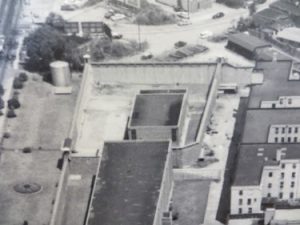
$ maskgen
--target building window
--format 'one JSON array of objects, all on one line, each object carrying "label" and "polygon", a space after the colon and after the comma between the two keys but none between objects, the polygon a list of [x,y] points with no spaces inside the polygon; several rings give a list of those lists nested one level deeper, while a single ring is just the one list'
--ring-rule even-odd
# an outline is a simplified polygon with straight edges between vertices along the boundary
[{"label": "building window", "polygon": [[280,182],[280,188],[282,189],[284,186],[284,182]]},{"label": "building window", "polygon": [[298,138],[296,137],[294,137],[294,142],[298,142]]},{"label": "building window", "polygon": [[131,137],[134,141],[136,138],[136,130],[134,129],[132,130],[131,131]]},{"label": "building window", "polygon": [[293,163],[293,169],[296,169],[296,165],[297,164]]},{"label": "building window", "polygon": [[285,163],[281,164],[281,168],[284,169],[285,168],[285,164],[283,164]]},{"label": "building window", "polygon": [[290,194],[290,199],[293,199],[294,197],[294,193],[292,191]]},{"label": "building window", "polygon": [[284,177],[284,173],[282,171],[281,175],[281,179],[285,178]]},{"label": "building window", "polygon": [[269,199],[271,197],[271,193],[268,193],[267,196]]},{"label": "building window", "polygon": [[247,205],[251,205],[251,199],[247,199]]},{"label": "building window", "polygon": [[239,192],[239,195],[243,195],[243,191],[241,189]]},{"label": "building window", "polygon": [[298,133],[298,127],[295,127],[295,133]]},{"label": "building window", "polygon": [[279,104],[283,104],[283,99],[279,99]]},{"label": "building window", "polygon": [[172,129],[172,141],[175,142],[176,142],[177,138],[177,129]]},{"label": "building window", "polygon": [[285,128],[283,126],[282,128],[282,132],[284,135],[285,131]]},{"label": "building window", "polygon": [[282,143],[286,142],[284,141],[284,137],[282,137],[281,140]]},{"label": "building window", "polygon": [[268,188],[272,188],[272,183],[269,183],[268,186]]},{"label": "building window", "polygon": [[275,134],[278,134],[279,130],[279,128],[277,126],[275,129]]},{"label": "building window", "polygon": [[242,214],[242,208],[239,208],[238,210],[239,214]]},{"label": "building window", "polygon": [[289,144],[291,142],[291,138],[289,136],[287,140],[288,142]]},{"label": "building window", "polygon": [[275,137],[274,142],[277,143],[278,143],[278,139],[279,138]]},{"label": "building window", "polygon": [[293,180],[291,183],[291,187],[292,189],[295,185],[295,182]]},{"label": "building window", "polygon": [[291,133],[292,132],[292,128],[290,126],[288,129],[288,133]]},{"label": "building window", "polygon": [[243,203],[243,199],[239,199],[239,205],[242,205]]},{"label": "building window", "polygon": [[292,178],[295,178],[296,174],[294,171],[292,174]]},{"label": "building window", "polygon": [[288,104],[292,104],[292,99],[289,98],[288,100]]},{"label": "building window", "polygon": [[273,176],[273,173],[271,172],[269,172],[268,176],[271,177]]},{"label": "building window", "polygon": [[248,208],[248,213],[251,214],[252,214],[252,208]]},{"label": "building window", "polygon": [[283,197],[283,193],[281,191],[279,194],[279,198],[282,199]]}]

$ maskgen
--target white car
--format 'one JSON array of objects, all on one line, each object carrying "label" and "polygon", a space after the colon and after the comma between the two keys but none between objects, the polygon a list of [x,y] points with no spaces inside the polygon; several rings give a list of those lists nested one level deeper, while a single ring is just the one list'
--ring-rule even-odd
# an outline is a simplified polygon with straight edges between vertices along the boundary
[{"label": "white car", "polygon": [[186,26],[191,24],[191,21],[189,20],[183,20],[179,21],[177,25],[180,26]]},{"label": "white car", "polygon": [[126,16],[122,14],[117,14],[119,13],[116,14],[112,16],[111,15],[111,20],[114,21],[121,20],[125,18]]},{"label": "white car", "polygon": [[205,39],[214,35],[213,34],[211,31],[204,31],[202,32],[201,32],[199,37],[202,39]]},{"label": "white car", "polygon": [[112,38],[115,39],[120,39],[124,36],[121,34],[116,32],[112,32]]},{"label": "white car", "polygon": [[176,15],[181,18],[188,19],[189,19],[189,14],[186,12],[177,12]]}]

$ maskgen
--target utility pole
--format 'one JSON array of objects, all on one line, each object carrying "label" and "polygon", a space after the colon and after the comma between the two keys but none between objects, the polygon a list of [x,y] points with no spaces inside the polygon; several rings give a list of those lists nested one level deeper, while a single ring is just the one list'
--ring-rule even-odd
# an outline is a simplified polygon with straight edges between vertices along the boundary
[{"label": "utility pole", "polygon": [[188,19],[190,19],[190,0],[188,0],[187,4],[188,2]]},{"label": "utility pole", "polygon": [[137,23],[138,27],[138,38],[139,50],[141,50],[141,40],[140,27],[139,23]]}]

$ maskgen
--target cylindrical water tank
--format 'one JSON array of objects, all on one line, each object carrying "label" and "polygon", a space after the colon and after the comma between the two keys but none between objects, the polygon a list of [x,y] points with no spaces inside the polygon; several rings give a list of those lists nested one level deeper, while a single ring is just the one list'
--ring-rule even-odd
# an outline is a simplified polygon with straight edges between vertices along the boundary
[{"label": "cylindrical water tank", "polygon": [[69,65],[67,62],[61,61],[55,61],[50,64],[50,66],[52,77],[53,85],[59,87],[67,87],[71,85],[71,74],[70,70]]}]

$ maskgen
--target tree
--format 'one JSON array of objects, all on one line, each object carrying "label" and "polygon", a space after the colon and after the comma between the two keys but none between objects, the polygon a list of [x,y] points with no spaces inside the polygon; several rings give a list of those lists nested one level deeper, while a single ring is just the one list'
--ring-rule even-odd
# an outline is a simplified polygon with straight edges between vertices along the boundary
[{"label": "tree", "polygon": [[239,8],[244,6],[244,1],[242,0],[225,0],[225,4],[230,7],[237,8]]},{"label": "tree", "polygon": [[249,11],[249,15],[251,16],[256,13],[257,9],[256,5],[257,4],[253,3],[249,5],[248,9]]},{"label": "tree", "polygon": [[16,89],[22,89],[23,87],[23,82],[17,77],[16,77],[13,82],[13,88]]},{"label": "tree", "polygon": [[17,98],[13,98],[9,100],[8,101],[8,108],[11,109],[16,109],[20,108],[21,105],[18,99]]},{"label": "tree", "polygon": [[46,24],[60,31],[63,31],[64,29],[64,25],[65,21],[61,15],[54,13],[50,13],[46,19]]},{"label": "tree", "polygon": [[14,111],[14,109],[9,109],[7,113],[7,118],[15,118],[17,116]]}]

